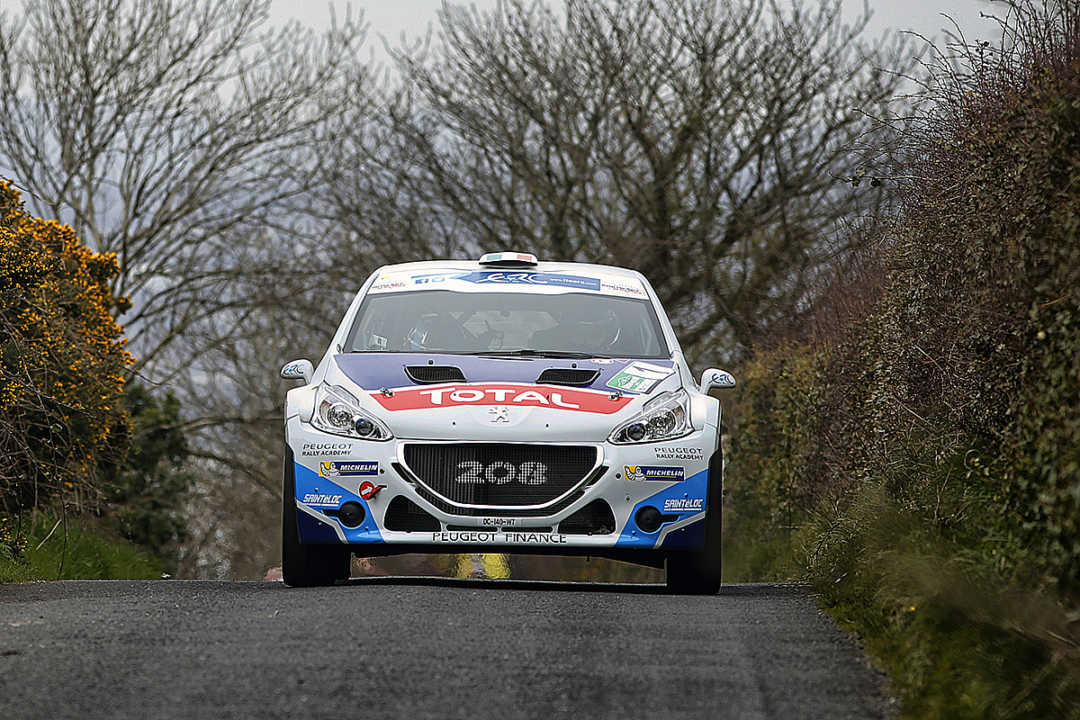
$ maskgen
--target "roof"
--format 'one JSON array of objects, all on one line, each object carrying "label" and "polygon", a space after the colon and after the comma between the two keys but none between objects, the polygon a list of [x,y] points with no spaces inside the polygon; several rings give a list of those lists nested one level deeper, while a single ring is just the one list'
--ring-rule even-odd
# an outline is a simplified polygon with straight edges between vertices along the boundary
[{"label": "roof", "polygon": [[[494,269],[481,265],[477,260],[432,260],[397,264],[382,266],[377,272],[382,273],[396,273],[406,271],[423,271],[456,270],[466,271],[483,269],[487,270]],[[526,268],[525,271],[545,272],[591,271],[600,274],[619,275],[636,278],[641,277],[640,273],[631,269],[607,265],[571,262],[551,262],[539,261],[535,268]],[[522,268],[506,269],[511,272],[522,271]]]},{"label": "roof", "polygon": [[582,263],[554,262],[538,262],[535,266],[502,268],[467,260],[437,260],[384,266],[375,273],[375,279],[368,289],[368,293],[381,293],[437,289],[446,289],[460,292],[511,291],[549,293],[586,292],[644,299],[648,297],[647,284],[641,274],[633,270],[611,266]]}]

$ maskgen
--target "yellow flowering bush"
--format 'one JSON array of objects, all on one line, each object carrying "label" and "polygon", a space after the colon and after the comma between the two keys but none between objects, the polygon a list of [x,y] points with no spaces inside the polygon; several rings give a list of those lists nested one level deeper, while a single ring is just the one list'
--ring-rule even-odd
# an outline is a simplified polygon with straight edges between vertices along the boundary
[{"label": "yellow flowering bush", "polygon": [[115,298],[108,282],[119,273],[115,255],[91,252],[68,226],[26,214],[18,192],[6,182],[0,180],[0,515],[9,515],[61,494],[80,502],[96,503],[95,470],[104,457],[120,454],[129,436],[127,415],[119,399],[124,387],[124,370],[133,360],[125,348],[126,339],[110,311],[124,309],[127,300]]}]

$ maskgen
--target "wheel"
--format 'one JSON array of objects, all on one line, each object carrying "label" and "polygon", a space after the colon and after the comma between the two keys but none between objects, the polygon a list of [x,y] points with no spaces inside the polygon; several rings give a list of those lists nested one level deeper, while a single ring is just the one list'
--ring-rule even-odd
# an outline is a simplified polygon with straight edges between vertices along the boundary
[{"label": "wheel", "polygon": [[681,594],[712,595],[719,591],[721,584],[722,546],[722,503],[723,497],[722,474],[723,463],[722,452],[718,439],[717,449],[710,460],[705,525],[705,540],[701,551],[673,552],[667,556],[666,573],[666,583],[668,591]]},{"label": "wheel", "polygon": [[328,545],[305,545],[300,543],[298,530],[293,457],[291,450],[286,448],[282,500],[282,573],[285,584],[294,587],[326,586],[349,578],[351,567],[351,550],[347,547]]}]

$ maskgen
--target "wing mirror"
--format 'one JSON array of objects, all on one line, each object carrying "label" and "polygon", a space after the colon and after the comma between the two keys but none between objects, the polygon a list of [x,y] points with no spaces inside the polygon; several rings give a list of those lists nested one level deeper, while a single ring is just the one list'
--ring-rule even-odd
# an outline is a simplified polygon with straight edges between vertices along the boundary
[{"label": "wing mirror", "polygon": [[280,372],[280,376],[285,379],[302,380],[307,384],[311,382],[314,372],[314,368],[311,362],[306,359],[302,359],[289,362],[283,366]]},{"label": "wing mirror", "polygon": [[728,389],[736,387],[736,380],[729,372],[715,368],[711,368],[704,371],[701,378],[700,389],[701,393],[707,393],[713,389]]}]

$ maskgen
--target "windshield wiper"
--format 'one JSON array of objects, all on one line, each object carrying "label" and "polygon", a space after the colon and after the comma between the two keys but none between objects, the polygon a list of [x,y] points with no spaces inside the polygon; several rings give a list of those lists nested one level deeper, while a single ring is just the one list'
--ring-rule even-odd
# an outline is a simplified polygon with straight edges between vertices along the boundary
[{"label": "windshield wiper", "polygon": [[608,359],[608,356],[588,353],[565,351],[550,351],[530,349],[520,349],[518,350],[490,351],[471,353],[480,356],[530,357],[562,358],[569,359]]}]

